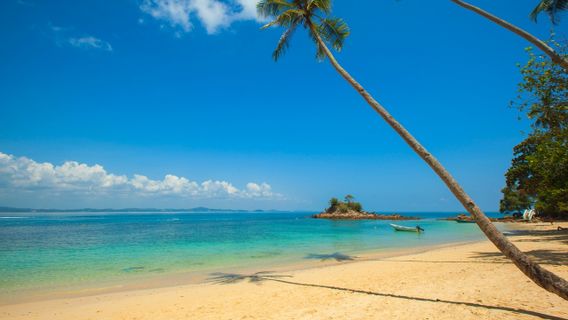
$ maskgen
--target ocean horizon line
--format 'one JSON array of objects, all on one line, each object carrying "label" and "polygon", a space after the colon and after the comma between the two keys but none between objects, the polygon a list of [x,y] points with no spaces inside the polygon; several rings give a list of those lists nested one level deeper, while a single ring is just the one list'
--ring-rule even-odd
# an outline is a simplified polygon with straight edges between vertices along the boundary
[{"label": "ocean horizon line", "polygon": [[[245,209],[223,208],[196,207],[190,208],[141,208],[137,207],[125,208],[73,208],[69,209],[57,208],[24,208],[4,206],[0,206],[0,213],[77,213],[81,212],[94,213],[178,213],[191,212],[204,213],[208,212],[239,213],[252,213],[257,212],[261,213],[274,212],[294,212],[298,213],[302,212],[313,213],[319,212],[322,210],[312,209],[297,209],[293,210],[275,209]],[[368,211],[378,213],[401,214],[424,213],[443,213],[454,214],[465,213],[465,210],[370,210]],[[499,213],[499,210],[487,210],[486,213]]]}]

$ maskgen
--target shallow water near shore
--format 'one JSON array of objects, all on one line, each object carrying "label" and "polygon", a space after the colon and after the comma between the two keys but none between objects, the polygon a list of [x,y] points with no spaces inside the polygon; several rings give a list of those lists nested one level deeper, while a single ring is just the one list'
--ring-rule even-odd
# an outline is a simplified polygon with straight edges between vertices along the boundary
[{"label": "shallow water near shore", "polygon": [[342,261],[358,254],[479,240],[484,236],[475,224],[459,224],[452,221],[439,221],[435,218],[453,215],[448,213],[414,213],[408,214],[423,217],[421,221],[398,221],[393,223],[408,226],[419,225],[427,231],[421,234],[407,232],[395,232],[389,225],[392,221],[365,220],[353,221],[334,221],[309,218],[312,212],[264,212],[260,213],[191,213],[103,214],[81,213],[49,214],[0,214],[0,295],[5,296],[25,291],[109,283],[156,277],[183,272],[202,272],[232,269],[326,260]]}]

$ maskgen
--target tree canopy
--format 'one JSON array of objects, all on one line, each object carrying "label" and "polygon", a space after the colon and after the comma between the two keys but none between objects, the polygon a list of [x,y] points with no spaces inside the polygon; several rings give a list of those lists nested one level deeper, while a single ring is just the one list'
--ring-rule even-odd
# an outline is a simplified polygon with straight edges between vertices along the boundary
[{"label": "tree canopy", "polygon": [[[568,74],[561,67],[544,57],[533,53],[531,48],[527,48],[529,59],[526,65],[521,68],[523,79],[519,86],[519,97],[511,104],[525,114],[531,121],[531,127],[532,131],[524,141],[514,147],[514,157],[511,165],[506,174],[506,186],[503,190],[503,198],[500,203],[500,212],[520,211],[527,208],[533,207],[543,216],[559,218],[568,218]],[[557,47],[559,52],[566,52],[566,44],[560,44],[553,41],[552,44]]]},{"label": "tree canopy", "polygon": [[354,211],[358,212],[362,212],[363,208],[361,204],[361,203],[353,201],[354,197],[354,196],[350,195],[346,195],[345,198],[345,202],[341,201],[337,198],[334,197],[329,200],[330,207],[325,211],[328,212],[333,212],[337,211],[342,212]]},{"label": "tree canopy", "polygon": [[273,20],[262,27],[264,29],[274,26],[284,27],[285,28],[273,53],[273,59],[276,61],[283,55],[289,46],[289,42],[293,34],[299,26],[303,27],[308,30],[309,35],[316,45],[317,49],[316,56],[318,60],[323,60],[326,56],[323,48],[318,41],[318,37],[322,39],[326,45],[329,45],[339,52],[342,49],[344,41],[348,36],[350,32],[348,26],[342,19],[330,16],[332,6],[330,0],[296,0],[292,1],[280,0],[261,0],[257,5],[257,11],[260,16],[264,18],[272,18]]}]

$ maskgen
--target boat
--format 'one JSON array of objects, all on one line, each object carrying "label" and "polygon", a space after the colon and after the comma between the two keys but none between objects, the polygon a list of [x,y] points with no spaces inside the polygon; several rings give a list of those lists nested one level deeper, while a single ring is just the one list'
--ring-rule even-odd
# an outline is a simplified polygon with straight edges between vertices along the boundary
[{"label": "boat", "polygon": [[413,227],[399,226],[401,225],[391,224],[389,225],[394,228],[397,231],[404,231],[413,232],[417,232],[419,233],[425,231],[419,226]]},{"label": "boat", "polygon": [[476,223],[476,221],[474,220],[457,219],[456,219],[455,221],[458,223]]}]

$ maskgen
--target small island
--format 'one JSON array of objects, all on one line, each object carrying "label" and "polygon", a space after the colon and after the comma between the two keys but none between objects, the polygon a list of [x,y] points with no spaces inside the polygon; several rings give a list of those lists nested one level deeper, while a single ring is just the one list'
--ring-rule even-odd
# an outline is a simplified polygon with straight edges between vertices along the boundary
[{"label": "small island", "polygon": [[350,195],[345,195],[344,202],[334,197],[330,199],[329,204],[330,206],[323,212],[314,215],[311,217],[318,219],[350,220],[419,220],[419,217],[411,217],[395,214],[387,215],[364,211],[360,202],[354,201],[354,196]]}]

